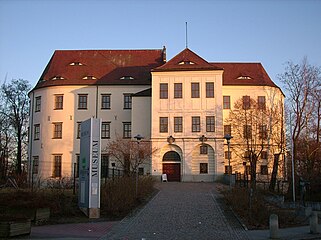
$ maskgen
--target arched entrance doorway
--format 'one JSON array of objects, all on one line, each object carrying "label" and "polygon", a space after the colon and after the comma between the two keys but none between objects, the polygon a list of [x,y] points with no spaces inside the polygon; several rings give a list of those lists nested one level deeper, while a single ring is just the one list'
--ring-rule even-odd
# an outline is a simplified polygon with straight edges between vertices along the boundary
[{"label": "arched entrance doorway", "polygon": [[173,151],[169,151],[165,153],[163,157],[163,174],[167,174],[167,177],[168,181],[180,181],[181,177],[181,163],[180,165],[181,160],[180,156],[177,152]]}]

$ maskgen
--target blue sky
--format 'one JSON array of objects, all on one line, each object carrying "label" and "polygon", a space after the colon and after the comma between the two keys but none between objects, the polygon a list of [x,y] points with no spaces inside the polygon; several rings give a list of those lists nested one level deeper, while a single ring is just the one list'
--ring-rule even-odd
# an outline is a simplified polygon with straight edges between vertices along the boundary
[{"label": "blue sky", "polygon": [[53,53],[57,49],[160,49],[165,45],[167,49],[167,58],[170,59],[185,48],[185,22],[188,22],[188,47],[209,62],[261,62],[272,79],[278,84],[277,75],[284,72],[284,63],[289,60],[300,62],[306,55],[311,64],[321,67],[321,0],[225,0],[138,0],[134,1],[126,0],[112,1],[90,0],[0,0],[0,81],[22,78],[28,80],[35,85]]}]

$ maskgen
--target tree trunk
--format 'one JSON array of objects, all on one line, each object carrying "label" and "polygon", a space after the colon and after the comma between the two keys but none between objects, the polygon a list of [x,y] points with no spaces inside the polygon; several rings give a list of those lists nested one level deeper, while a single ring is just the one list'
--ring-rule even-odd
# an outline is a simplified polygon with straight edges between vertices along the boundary
[{"label": "tree trunk", "polygon": [[278,170],[279,160],[280,154],[275,154],[274,156],[273,167],[272,171],[270,184],[269,189],[270,191],[274,191],[275,189],[276,182],[277,178],[277,174]]},{"label": "tree trunk", "polygon": [[251,178],[251,188],[255,190],[256,188],[256,172],[257,158],[256,154],[251,154],[251,159],[250,163],[251,173],[250,172]]},{"label": "tree trunk", "polygon": [[20,175],[22,172],[21,166],[22,160],[22,143],[21,134],[20,130],[17,134],[18,141],[17,142],[17,158],[16,173]]}]

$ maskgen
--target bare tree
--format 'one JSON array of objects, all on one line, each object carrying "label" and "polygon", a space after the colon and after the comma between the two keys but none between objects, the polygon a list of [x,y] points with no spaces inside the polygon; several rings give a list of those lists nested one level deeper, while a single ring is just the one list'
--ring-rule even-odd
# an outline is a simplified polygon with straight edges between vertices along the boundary
[{"label": "bare tree", "polygon": [[[313,66],[309,64],[306,57],[305,57],[299,65],[289,61],[286,65],[284,74],[279,75],[279,80],[283,83],[287,93],[287,99],[286,103],[289,110],[288,120],[288,129],[292,129],[292,132],[289,132],[290,138],[293,144],[294,172],[296,176],[303,174],[298,171],[302,171],[303,166],[313,166],[313,160],[311,163],[311,157],[315,157],[320,147],[320,106],[321,76],[321,71],[320,67]],[[288,194],[292,194],[292,188],[290,187],[289,188]],[[292,178],[289,178],[290,184],[289,186],[292,186]],[[289,118],[291,114],[292,119]],[[316,149],[311,149],[311,147]]]},{"label": "bare tree", "polygon": [[[264,152],[267,156],[276,154],[280,155],[284,149],[283,144],[284,146],[283,127],[283,118],[282,114],[283,110],[283,106],[281,101],[276,101],[273,97],[273,105],[270,103],[266,105],[256,101],[248,96],[245,96],[234,103],[234,108],[230,110],[229,117],[225,120],[226,124],[231,125],[233,140],[233,152],[236,156],[235,159],[240,162],[234,162],[234,164],[242,164],[243,161],[250,164],[251,187],[256,188],[257,172],[257,165]],[[274,158],[272,176],[276,179],[277,172],[278,172],[279,158]],[[267,161],[267,167],[269,164]]]},{"label": "bare tree", "polygon": [[16,173],[21,174],[22,172],[22,166],[21,168],[24,144],[27,137],[28,127],[29,107],[29,103],[28,92],[31,88],[27,80],[20,79],[18,80],[12,80],[9,84],[4,83],[1,87],[0,91],[3,104],[0,109],[0,113],[7,121],[8,127],[13,130],[15,140],[16,144],[15,165]]},{"label": "bare tree", "polygon": [[109,142],[106,147],[106,151],[107,150],[110,157],[116,161],[124,170],[127,175],[131,172],[136,172],[139,166],[147,162],[150,158],[154,152],[149,141],[134,141],[129,139],[125,139],[118,137],[113,141]]}]

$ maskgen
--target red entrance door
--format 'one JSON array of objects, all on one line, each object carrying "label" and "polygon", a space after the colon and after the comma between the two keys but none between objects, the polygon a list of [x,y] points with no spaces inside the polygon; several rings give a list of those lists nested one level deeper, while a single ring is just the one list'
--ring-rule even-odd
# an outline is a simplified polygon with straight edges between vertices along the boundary
[{"label": "red entrance door", "polygon": [[168,181],[180,181],[180,163],[163,163],[163,174],[167,174],[167,177]]}]

